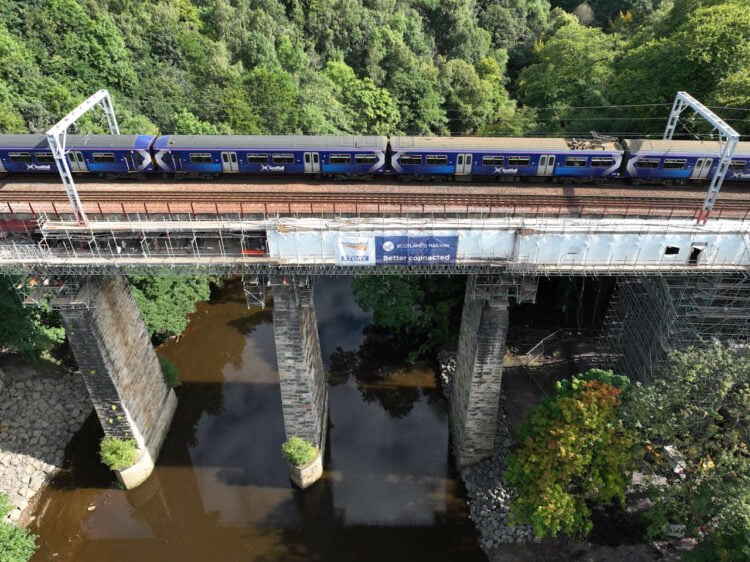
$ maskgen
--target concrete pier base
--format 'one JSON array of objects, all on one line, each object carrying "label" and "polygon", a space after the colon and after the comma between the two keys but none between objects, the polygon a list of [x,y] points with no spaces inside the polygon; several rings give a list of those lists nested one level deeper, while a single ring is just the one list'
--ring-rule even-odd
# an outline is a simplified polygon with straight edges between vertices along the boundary
[{"label": "concrete pier base", "polygon": [[56,299],[53,304],[60,310],[70,344],[82,374],[86,386],[106,436],[135,440],[138,447],[138,459],[133,467],[118,472],[118,478],[128,490],[140,484],[150,475],[169,427],[177,405],[176,393],[166,385],[147,330],[125,278],[121,277],[90,278],[83,282],[77,295],[69,299]]},{"label": "concrete pier base", "polygon": [[509,319],[507,290],[500,290],[493,294],[475,292],[472,278],[468,279],[460,331],[455,373],[451,398],[451,412],[450,423],[456,464],[460,469],[489,457],[493,451],[503,367],[503,360]]},{"label": "concrete pier base", "polygon": [[285,428],[287,439],[295,436],[303,438],[316,446],[323,453],[325,447],[328,405],[328,398],[320,347],[316,316],[313,301],[311,281],[307,277],[300,280],[272,280],[272,292],[274,301],[273,322]]}]

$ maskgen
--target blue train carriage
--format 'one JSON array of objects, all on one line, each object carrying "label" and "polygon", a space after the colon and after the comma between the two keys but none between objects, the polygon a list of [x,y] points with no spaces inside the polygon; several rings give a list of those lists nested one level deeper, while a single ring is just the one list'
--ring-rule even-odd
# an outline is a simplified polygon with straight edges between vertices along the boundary
[{"label": "blue train carriage", "polygon": [[[149,148],[156,137],[149,135],[66,135],[66,152],[71,171],[78,173],[94,173],[110,175],[140,174],[154,170]],[[57,167],[45,135],[0,135],[0,173],[26,174],[31,173],[57,173]]]},{"label": "blue train carriage", "polygon": [[391,137],[391,167],[394,174],[424,178],[439,177],[454,177],[458,179],[477,177],[490,177],[503,181],[517,181],[522,178],[575,177],[584,178],[610,177],[619,175],[623,152],[617,142],[575,141],[558,138],[445,137]]},{"label": "blue train carriage", "polygon": [[350,137],[336,136],[207,136],[170,135],[159,137],[154,144],[155,160],[161,172],[197,176],[228,174],[243,174],[263,176],[278,176],[307,174],[348,177],[366,177],[385,173],[387,138],[378,136]]},{"label": "blue train carriage", "polygon": [[[691,181],[709,181],[717,170],[720,154],[719,141],[626,139],[623,143],[628,159],[625,176],[638,181],[650,181],[657,180],[680,183]],[[739,143],[725,177],[729,181],[750,181],[750,143]]]}]

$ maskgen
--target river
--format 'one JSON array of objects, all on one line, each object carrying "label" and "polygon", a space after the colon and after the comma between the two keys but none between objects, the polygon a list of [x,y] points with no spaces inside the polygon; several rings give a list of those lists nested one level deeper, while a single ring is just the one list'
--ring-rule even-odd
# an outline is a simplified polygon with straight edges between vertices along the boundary
[{"label": "river", "polygon": [[118,489],[110,473],[95,458],[101,430],[91,418],[69,450],[71,468],[45,489],[30,527],[40,537],[33,561],[165,561],[256,560],[260,561],[333,560],[349,561],[484,560],[467,510],[465,492],[450,461],[446,402],[436,386],[434,372],[425,365],[388,364],[387,353],[368,343],[363,332],[372,318],[357,306],[347,278],[323,278],[316,283],[315,299],[322,351],[329,373],[329,436],[323,480],[304,492],[291,486],[280,451],[284,436],[271,310],[247,309],[239,284],[231,281],[208,302],[200,304],[182,338],[166,343],[157,351],[177,364],[183,384],[178,390],[179,406],[153,475],[141,488],[127,492]]}]

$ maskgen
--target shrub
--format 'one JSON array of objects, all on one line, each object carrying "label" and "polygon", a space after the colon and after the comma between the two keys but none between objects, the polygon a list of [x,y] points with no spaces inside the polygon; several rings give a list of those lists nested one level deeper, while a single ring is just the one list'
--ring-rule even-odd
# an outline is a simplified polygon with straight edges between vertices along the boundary
[{"label": "shrub", "polygon": [[112,470],[121,470],[130,467],[135,463],[137,456],[137,444],[133,439],[125,440],[115,437],[106,437],[102,439],[100,446],[100,455],[102,462]]},{"label": "shrub", "polygon": [[176,388],[182,384],[179,378],[179,371],[175,365],[168,359],[163,357],[159,357],[159,361],[164,379],[165,383],[171,388]]},{"label": "shrub", "polygon": [[292,464],[298,466],[302,466],[312,461],[316,456],[318,451],[315,446],[301,438],[297,437],[292,437],[282,445],[282,453],[286,460]]},{"label": "shrub", "polygon": [[27,530],[12,524],[3,521],[6,515],[13,509],[5,493],[0,492],[0,559],[4,562],[27,562],[37,549],[35,542],[36,536],[32,534]]},{"label": "shrub", "polygon": [[615,501],[624,502],[624,494],[635,458],[636,449],[634,434],[623,427],[618,417],[621,390],[606,380],[627,388],[627,379],[613,375],[611,371],[593,370],[558,384],[557,395],[543,402],[532,411],[527,422],[520,429],[521,447],[510,456],[506,478],[519,494],[511,504],[511,514],[516,523],[531,524],[537,537],[547,535],[556,536],[560,532],[574,535],[587,533],[592,529],[590,503],[603,504]]}]

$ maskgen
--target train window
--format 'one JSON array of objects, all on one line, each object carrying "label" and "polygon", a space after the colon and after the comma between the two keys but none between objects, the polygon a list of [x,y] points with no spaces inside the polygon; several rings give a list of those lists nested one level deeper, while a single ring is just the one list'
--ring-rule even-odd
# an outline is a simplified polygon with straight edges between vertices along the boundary
[{"label": "train window", "polygon": [[329,159],[330,164],[350,164],[351,160],[351,156],[348,154],[330,154]]},{"label": "train window", "polygon": [[377,157],[373,154],[356,154],[355,157],[355,164],[375,164],[377,161]]},{"label": "train window", "polygon": [[611,167],[614,163],[614,159],[610,157],[591,157],[591,167]]},{"label": "train window", "polygon": [[405,154],[400,156],[399,163],[405,165],[421,165],[421,155]]},{"label": "train window", "polygon": [[114,153],[93,153],[92,158],[95,163],[113,163],[116,161]]},{"label": "train window", "polygon": [[530,157],[512,156],[508,156],[507,162],[509,166],[528,166],[530,163]]},{"label": "train window", "polygon": [[636,163],[636,167],[641,168],[659,168],[660,159],[653,159],[645,158],[643,159],[639,159]]},{"label": "train window", "polygon": [[273,164],[285,164],[294,163],[294,155],[285,153],[283,154],[272,154]]},{"label": "train window", "polygon": [[31,163],[31,154],[28,152],[10,152],[9,157],[12,162],[23,163]]},{"label": "train window", "polygon": [[504,161],[504,156],[483,156],[482,161],[482,166],[502,166]]},{"label": "train window", "polygon": [[54,158],[52,153],[47,152],[38,152],[33,154],[38,163],[54,163]]},{"label": "train window", "polygon": [[190,153],[189,155],[191,163],[199,163],[197,164],[212,163],[212,158],[210,153]]},{"label": "train window", "polygon": [[663,169],[681,169],[685,168],[686,164],[686,159],[665,159],[663,165]]},{"label": "train window", "polygon": [[729,169],[737,171],[738,170],[744,170],[747,164],[747,160],[732,160],[729,166]]},{"label": "train window", "polygon": [[268,161],[268,154],[256,153],[247,153],[247,162],[250,164],[266,164]]},{"label": "train window", "polygon": [[565,160],[564,166],[569,167],[587,167],[588,157],[567,157]]},{"label": "train window", "polygon": [[425,158],[425,163],[428,165],[443,165],[447,164],[447,155],[427,155]]}]

